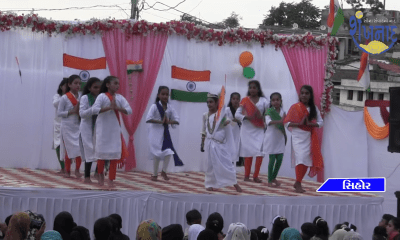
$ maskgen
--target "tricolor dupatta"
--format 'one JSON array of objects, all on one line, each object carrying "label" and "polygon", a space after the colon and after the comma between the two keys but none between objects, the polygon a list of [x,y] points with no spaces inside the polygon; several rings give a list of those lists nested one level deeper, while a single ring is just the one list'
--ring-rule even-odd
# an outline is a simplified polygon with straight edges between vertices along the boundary
[{"label": "tricolor dupatta", "polygon": [[[164,135],[162,147],[161,151],[168,149],[168,148],[172,150],[174,153],[173,158],[174,156],[174,160],[175,166],[182,166],[184,165],[173,146],[172,140],[171,137],[168,126],[168,124],[163,124],[164,128]],[[161,119],[164,119],[165,113],[164,109],[163,108],[159,102],[157,102],[156,105],[161,117]]]},{"label": "tricolor dupatta", "polygon": [[244,97],[240,103],[241,106],[243,106],[243,112],[245,116],[248,116],[253,118],[248,120],[256,127],[260,128],[264,128],[265,126],[264,121],[260,112],[257,108],[255,104],[251,101],[249,97]]},{"label": "tricolor dupatta", "polygon": [[[125,160],[129,155],[128,151],[126,147],[125,141],[121,132],[121,157],[118,161],[117,159],[118,168],[120,169],[123,168],[125,164]],[[112,103],[113,100],[113,97],[109,92],[105,92],[106,95]],[[117,110],[114,110],[115,113],[120,126],[121,126],[120,118],[119,114]]]},{"label": "tricolor dupatta", "polygon": [[[322,171],[324,166],[323,159],[319,142],[317,132],[314,128],[309,126],[302,125],[298,127],[305,131],[311,132],[311,145],[310,143],[312,163],[314,165],[310,168],[309,175],[310,177],[314,177],[318,173]],[[289,123],[300,123],[304,117],[308,117],[309,113],[306,107],[303,103],[299,102],[293,105],[292,105],[287,114],[284,120],[284,124]],[[316,123],[316,120],[311,121]]]},{"label": "tricolor dupatta", "polygon": [[67,92],[66,95],[74,107],[78,104],[78,102],[74,95],[70,92]]},{"label": "tricolor dupatta", "polygon": [[[270,116],[272,121],[278,121],[282,119],[282,118],[279,113],[278,113],[274,107],[270,107],[272,108],[267,109],[266,113],[264,114]],[[283,125],[281,124],[275,124],[275,127],[279,130],[281,131],[284,136],[285,140],[285,146],[287,142],[287,137],[285,129]]]}]

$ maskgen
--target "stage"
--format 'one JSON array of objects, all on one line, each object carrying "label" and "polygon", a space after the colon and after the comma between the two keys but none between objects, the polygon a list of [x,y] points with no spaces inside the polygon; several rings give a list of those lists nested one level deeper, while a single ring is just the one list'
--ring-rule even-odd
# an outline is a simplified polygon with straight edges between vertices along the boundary
[{"label": "stage", "polygon": [[308,181],[303,182],[304,187],[307,192],[303,194],[295,193],[293,187],[294,179],[283,177],[277,178],[283,185],[279,188],[270,188],[266,186],[267,176],[263,174],[259,177],[265,181],[261,184],[243,181],[243,173],[237,173],[238,181],[244,193],[237,193],[233,186],[211,192],[204,190],[204,174],[199,172],[169,173],[170,181],[164,181],[160,176],[158,182],[150,181],[150,173],[144,172],[117,172],[116,188],[102,187],[98,186],[96,180],[90,186],[73,177],[67,180],[52,170],[43,170],[0,168],[0,219],[4,220],[8,215],[18,211],[31,210],[43,214],[45,219],[49,219],[46,225],[48,229],[52,229],[55,216],[62,211],[67,211],[71,212],[77,224],[86,227],[92,232],[95,219],[114,213],[119,213],[123,219],[123,232],[134,240],[137,226],[143,220],[152,218],[163,227],[173,223],[178,223],[187,228],[185,213],[195,207],[202,213],[204,225],[208,215],[216,211],[222,214],[225,222],[224,233],[232,222],[242,222],[252,229],[262,225],[271,229],[271,220],[278,214],[287,218],[290,226],[299,229],[302,223],[312,221],[317,214],[327,220],[331,231],[336,223],[348,221],[357,226],[364,238],[371,236],[374,228],[378,223],[383,213],[382,204],[384,198],[377,195],[365,193],[315,193],[320,184]]}]

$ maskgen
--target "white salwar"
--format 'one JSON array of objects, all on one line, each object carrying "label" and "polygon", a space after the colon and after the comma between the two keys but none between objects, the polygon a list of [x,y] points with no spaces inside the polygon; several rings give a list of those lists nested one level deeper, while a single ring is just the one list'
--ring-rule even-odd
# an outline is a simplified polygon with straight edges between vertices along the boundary
[{"label": "white salwar", "polygon": [[236,169],[235,169],[232,150],[234,143],[231,127],[230,125],[224,126],[220,125],[221,121],[225,114],[223,110],[221,113],[220,120],[217,122],[213,133],[211,135],[207,122],[208,117],[211,128],[216,114],[215,113],[208,116],[208,112],[203,115],[203,129],[205,129],[206,136],[205,145],[205,149],[207,156],[207,169],[205,173],[205,188],[221,188],[237,184],[236,175]]},{"label": "white salwar", "polygon": [[[302,129],[295,127],[288,127],[289,131],[291,131],[292,153],[292,167],[302,164],[311,168],[313,165],[311,153],[311,132],[302,130]],[[317,114],[316,121],[320,129],[323,125],[323,120],[319,110],[317,106],[316,109]],[[289,122],[285,124],[286,127],[291,123]],[[309,112],[311,108],[307,107],[307,111]]]},{"label": "white salwar", "polygon": [[58,117],[57,110],[58,112],[58,107],[61,97],[58,93],[53,96],[53,105],[55,108],[55,117],[53,123],[53,144],[52,148],[55,149],[60,146],[61,129],[61,122],[62,118],[60,117]]},{"label": "white salwar", "polygon": [[[267,125],[272,121],[270,116],[266,114],[265,119],[266,125],[268,126],[264,136],[263,151],[266,156],[270,155],[271,154],[283,154],[285,151],[285,138],[282,132],[274,125]],[[283,109],[281,107],[279,115],[283,117],[285,113]]]},{"label": "white salwar", "polygon": [[[264,132],[264,128],[259,128],[254,126],[251,122],[247,120],[243,121],[245,115],[243,115],[243,108],[241,105],[237,110],[235,114],[235,118],[241,121],[242,125],[240,129],[240,144],[239,153],[240,157],[251,157],[264,156],[263,152]],[[260,112],[263,117],[265,112],[269,107],[269,101],[264,97],[260,97],[258,102],[255,104],[257,108]]]},{"label": "white salwar", "polygon": [[[98,115],[95,126],[94,147],[95,145],[95,159],[106,160],[119,160],[121,157],[121,128],[114,110],[110,110],[105,112],[100,113],[100,109],[111,106],[111,101],[105,93],[101,93],[96,99],[96,100],[92,107],[92,115]],[[114,96],[117,107],[125,109],[127,111],[128,115],[132,113],[132,109],[127,101],[123,96],[119,94],[115,94]]]},{"label": "white salwar", "polygon": [[[163,124],[152,123],[148,123],[149,148],[150,160],[164,160],[166,156],[172,155],[175,153],[169,148],[162,150],[162,148],[164,137],[164,128]],[[163,121],[159,112],[156,104],[152,104],[146,118],[146,122],[150,120]],[[168,102],[167,106],[167,110],[165,112],[167,118],[171,121],[175,121],[179,122],[179,117],[176,112]],[[175,125],[171,125],[172,128],[175,128]],[[161,100],[159,103],[162,105]]]},{"label": "white salwar", "polygon": [[93,114],[92,113],[92,107],[89,103],[88,97],[89,96],[85,95],[81,97],[80,102],[80,106],[79,113],[81,118],[80,129],[80,140],[81,145],[82,159],[86,162],[92,162],[96,161],[95,155],[94,152],[93,138],[94,136],[93,132],[92,119]]},{"label": "white salwar", "polygon": [[[73,159],[77,157],[81,156],[80,148],[79,143],[79,133],[80,135],[79,126],[80,128],[79,116],[75,114],[68,116],[68,112],[73,109],[73,105],[65,93],[61,98],[58,107],[57,116],[62,118],[60,130],[61,128],[60,160],[63,161],[65,160],[65,153],[67,153],[69,159]],[[78,103],[79,105],[79,99],[77,99]]]},{"label": "white salwar", "polygon": [[227,107],[225,111],[226,113],[227,118],[230,122],[231,127],[234,140],[234,147],[232,151],[234,151],[234,159],[236,159],[235,163],[239,161],[240,135],[240,128],[238,124],[238,123],[233,121],[235,118],[232,113],[230,107]]}]

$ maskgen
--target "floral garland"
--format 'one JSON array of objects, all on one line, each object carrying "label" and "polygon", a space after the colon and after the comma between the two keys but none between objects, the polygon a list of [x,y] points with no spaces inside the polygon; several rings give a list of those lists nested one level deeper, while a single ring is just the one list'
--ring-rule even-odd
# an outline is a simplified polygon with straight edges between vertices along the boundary
[{"label": "floral garland", "polygon": [[337,38],[326,35],[314,36],[309,32],[302,35],[279,35],[270,30],[248,30],[240,28],[236,29],[215,30],[189,22],[172,21],[165,23],[149,23],[144,20],[139,21],[107,19],[102,20],[94,19],[84,22],[68,23],[50,20],[40,17],[36,14],[18,15],[14,13],[5,13],[0,11],[0,30],[3,32],[11,29],[24,28],[30,28],[32,32],[47,33],[50,37],[54,34],[65,34],[68,38],[76,35],[97,34],[101,35],[107,32],[118,28],[125,33],[128,38],[133,35],[146,35],[152,32],[157,33],[175,34],[185,36],[188,40],[193,39],[214,43],[216,43],[220,46],[227,44],[250,43],[259,42],[262,47],[268,44],[274,44],[276,49],[283,46],[296,47],[307,47],[320,48],[327,45],[329,46],[329,52],[326,67],[326,72],[324,92],[321,100],[321,114],[323,115],[329,112],[332,101],[332,94],[333,84],[330,77],[334,74],[334,64],[337,53],[336,45],[338,41]]}]

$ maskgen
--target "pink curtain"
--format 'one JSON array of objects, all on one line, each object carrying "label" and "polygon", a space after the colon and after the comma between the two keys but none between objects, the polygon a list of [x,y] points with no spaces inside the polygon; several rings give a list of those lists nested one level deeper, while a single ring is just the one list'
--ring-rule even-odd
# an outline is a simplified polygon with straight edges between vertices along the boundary
[{"label": "pink curtain", "polygon": [[[104,49],[111,75],[117,76],[120,80],[120,86],[119,93],[123,95],[127,100],[132,108],[133,114],[129,116],[122,114],[123,120],[126,128],[129,134],[128,148],[129,156],[126,162],[125,171],[128,171],[136,167],[136,161],[134,145],[134,134],[141,120],[147,105],[155,83],[163,57],[168,37],[168,35],[159,33],[157,34],[151,33],[146,36],[140,35],[134,35],[127,39],[125,33],[119,30],[114,30],[106,33],[102,38]],[[129,85],[127,71],[126,60],[138,61],[143,59],[143,72],[136,72],[132,73],[132,86]]]},{"label": "pink curtain", "polygon": [[[290,71],[298,94],[302,85],[309,85],[313,87],[314,93],[314,99],[315,103],[321,111],[321,99],[324,88],[325,68],[325,64],[327,60],[328,50],[327,46],[318,49],[311,47],[297,47],[291,48],[287,46],[282,46],[281,48]],[[323,173],[319,173],[316,179],[320,182],[324,182],[324,177]],[[320,144],[322,141],[322,135],[323,129],[321,128],[317,130],[319,138]]]}]

